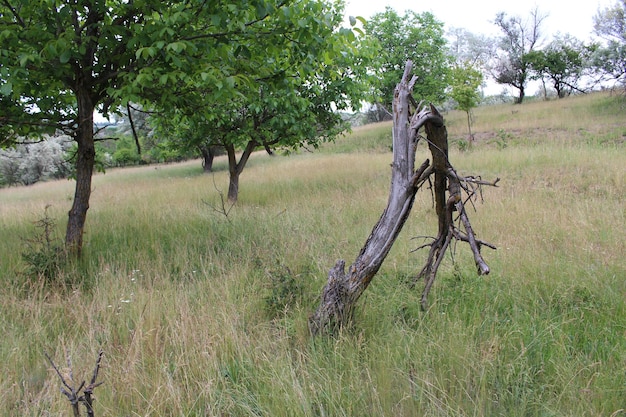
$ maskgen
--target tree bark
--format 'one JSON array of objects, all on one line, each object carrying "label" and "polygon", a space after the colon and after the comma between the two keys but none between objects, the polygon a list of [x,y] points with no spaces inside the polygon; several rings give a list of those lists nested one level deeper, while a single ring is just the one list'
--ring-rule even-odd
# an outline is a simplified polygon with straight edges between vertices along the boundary
[{"label": "tree bark", "polygon": [[203,159],[202,163],[204,173],[212,172],[212,167],[215,155],[214,147],[210,146],[200,146],[199,148]]},{"label": "tree bark", "polygon": [[[484,185],[496,185],[499,179],[492,183],[476,180],[472,177],[468,178],[459,177],[449,161],[447,131],[444,125],[440,127],[432,124],[426,124],[428,144],[433,160],[434,181],[433,190],[438,220],[438,233],[431,243],[423,246],[430,246],[429,254],[426,263],[415,279],[425,278],[425,284],[421,299],[421,308],[426,311],[428,305],[427,298],[435,279],[439,267],[453,239],[461,240],[469,243],[474,256],[479,275],[487,275],[490,271],[480,252],[480,245],[485,245],[495,249],[494,246],[476,239],[462,200],[462,190],[466,190],[469,200],[473,197],[475,190],[471,190],[467,184],[473,184],[477,187]],[[454,224],[453,215],[456,210],[466,232],[462,232]],[[431,111],[435,114],[440,114],[431,105]]]},{"label": "tree bark", "polygon": [[94,124],[93,114],[94,110],[94,104],[87,89],[77,88],[76,92],[78,111],[78,126],[76,136],[78,148],[76,158],[76,185],[73,203],[68,215],[68,221],[65,242],[66,248],[71,255],[80,256],[82,251],[84,230],[91,191],[91,183],[95,161]]},{"label": "tree bark", "polygon": [[469,142],[472,143],[473,143],[474,139],[474,136],[471,129],[471,123],[472,119],[471,114],[471,110],[467,110],[466,112],[468,128],[469,138]]},{"label": "tree bark", "polygon": [[247,144],[238,161],[237,160],[234,144],[230,144],[225,146],[227,152],[229,164],[229,178],[228,201],[233,204],[237,202],[239,189],[239,178],[252,153],[257,146],[255,141],[251,140]]},{"label": "tree bark", "polygon": [[518,95],[518,96],[515,100],[515,104],[522,104],[525,97],[525,87],[523,83],[522,85],[521,85],[517,87],[519,92]]},{"label": "tree bark", "polygon": [[409,80],[412,63],[408,61],[402,79],[395,90],[393,106],[393,157],[391,187],[387,206],[381,216],[353,264],[345,272],[345,261],[339,260],[329,272],[327,283],[323,290],[320,305],[309,320],[309,328],[312,334],[331,333],[346,325],[351,319],[355,303],[366,289],[381,266],[407,219],[413,204],[417,190],[430,174],[428,159],[416,171],[415,166],[415,152],[419,137],[416,132],[424,125],[429,124],[443,126],[443,121],[440,116],[432,114],[430,110],[424,110],[411,116],[409,105],[411,91],[416,78]]}]

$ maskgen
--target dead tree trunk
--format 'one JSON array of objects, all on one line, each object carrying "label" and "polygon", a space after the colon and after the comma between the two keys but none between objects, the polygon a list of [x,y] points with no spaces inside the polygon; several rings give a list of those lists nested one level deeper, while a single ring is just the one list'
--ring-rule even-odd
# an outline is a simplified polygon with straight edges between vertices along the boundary
[{"label": "dead tree trunk", "polygon": [[409,80],[412,64],[408,62],[402,79],[396,88],[394,97],[393,156],[391,188],[387,206],[353,264],[345,272],[345,261],[339,260],[329,273],[328,281],[323,291],[321,303],[309,321],[310,330],[313,335],[323,332],[331,332],[347,323],[351,318],[354,305],[378,271],[410,213],[418,188],[430,174],[428,159],[416,171],[415,166],[415,152],[418,140],[417,130],[428,122],[443,126],[443,119],[425,110],[411,116],[410,107],[410,94],[416,78]]},{"label": "dead tree trunk", "polygon": [[[443,258],[453,238],[469,243],[472,250],[479,275],[485,275],[489,273],[490,269],[482,257],[480,250],[482,245],[495,249],[491,244],[478,240],[475,236],[465,209],[465,202],[472,200],[483,185],[497,186],[498,178],[493,182],[487,182],[475,177],[459,177],[448,159],[448,147],[447,132],[445,128],[426,124],[425,129],[427,133],[428,144],[433,160],[434,183],[433,188],[436,212],[438,217],[438,235],[432,239],[431,243],[422,246],[417,249],[431,246],[426,263],[414,281],[414,285],[419,278],[425,278],[425,285],[421,299],[421,306],[423,310],[427,310],[427,298]],[[454,225],[454,211],[458,212],[458,218],[463,225],[464,231]],[[440,115],[432,105],[431,110],[433,114]],[[463,190],[466,194],[466,200],[463,201]]]},{"label": "dead tree trunk", "polygon": [[[328,280],[323,290],[320,304],[309,320],[309,328],[312,334],[331,333],[345,325],[351,320],[355,304],[380,268],[407,219],[413,204],[417,189],[434,174],[434,192],[439,224],[439,235],[433,239],[427,264],[419,275],[427,277],[422,303],[423,307],[439,265],[452,237],[471,242],[481,273],[488,273],[489,269],[480,256],[480,245],[485,243],[476,240],[464,211],[461,196],[461,182],[468,179],[458,177],[449,163],[447,133],[442,116],[434,107],[420,109],[411,95],[412,88],[416,80],[414,76],[409,82],[412,63],[408,61],[401,81],[396,87],[393,105],[393,157],[391,187],[387,205],[353,264],[345,271],[345,261],[339,259],[328,275]],[[417,134],[423,126],[426,131],[428,144],[433,157],[433,164],[428,159],[415,170],[415,150],[421,137]],[[452,212],[455,208],[459,211],[466,230],[465,235],[453,226]],[[446,192],[450,180],[450,197],[446,198]],[[412,114],[411,105],[415,110]]]}]

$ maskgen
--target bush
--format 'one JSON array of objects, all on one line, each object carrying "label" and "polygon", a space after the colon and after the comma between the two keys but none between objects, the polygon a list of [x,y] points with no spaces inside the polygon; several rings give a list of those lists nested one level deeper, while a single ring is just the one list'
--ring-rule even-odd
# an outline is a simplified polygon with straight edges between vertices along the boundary
[{"label": "bush", "polygon": [[141,163],[142,160],[140,155],[135,150],[127,148],[122,148],[115,151],[112,156],[115,165],[120,166],[136,165]]},{"label": "bush", "polygon": [[71,165],[66,156],[67,150],[71,147],[72,141],[68,136],[56,136],[47,138],[37,143],[17,145],[14,149],[0,150],[0,173],[2,184],[10,186],[19,184],[30,185],[43,180],[69,177],[71,170]]},{"label": "bush", "polygon": [[278,270],[268,271],[269,281],[269,293],[265,298],[265,310],[271,317],[275,317],[291,308],[301,301],[303,293],[302,285],[292,273],[288,267],[280,267]]},{"label": "bush", "polygon": [[26,264],[26,268],[25,272],[28,277],[38,279],[42,279],[46,282],[51,282],[55,280],[58,275],[60,269],[67,259],[63,244],[59,239],[55,237],[56,231],[56,222],[49,216],[48,212],[49,206],[46,206],[43,217],[35,222],[35,232],[32,237],[24,239],[25,243],[25,248],[21,255],[22,259]]}]

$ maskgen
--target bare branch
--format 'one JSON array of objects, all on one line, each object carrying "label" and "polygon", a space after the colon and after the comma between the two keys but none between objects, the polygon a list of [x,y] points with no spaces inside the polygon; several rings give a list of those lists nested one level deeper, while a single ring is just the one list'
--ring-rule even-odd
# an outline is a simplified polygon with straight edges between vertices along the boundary
[{"label": "bare branch", "polygon": [[[87,417],[94,417],[93,406],[93,390],[97,387],[103,384],[103,382],[96,382],[99,372],[104,351],[100,350],[96,362],[89,385],[85,386],[85,381],[82,381],[78,388],[74,388],[74,382],[72,364],[69,352],[66,352],[66,358],[68,369],[69,383],[66,379],[45,350],[44,354],[55,371],[65,388],[61,387],[61,392],[69,399],[74,417],[80,417],[79,403],[83,402],[87,410]],[[84,387],[83,396],[79,395]]]},{"label": "bare branch", "polygon": [[127,114],[129,121],[133,137],[136,145],[137,151],[138,154],[141,155],[141,148],[134,121],[131,112],[130,102],[127,102]]},{"label": "bare branch", "polygon": [[208,202],[203,200],[204,203],[213,209],[213,211],[222,215],[226,218],[229,223],[232,223],[229,215],[231,211],[236,204],[236,202],[227,203],[227,198],[225,198],[222,190],[218,188],[215,179],[215,175],[213,175],[213,184],[216,191],[217,191],[220,198],[220,206],[218,207]]},{"label": "bare branch", "polygon": [[[44,354],[57,374],[65,388],[61,387],[61,392],[67,397],[70,402],[73,411],[73,415],[76,417],[80,416],[79,403],[79,399],[77,393],[78,391],[74,389],[74,387],[68,383],[64,377],[47,352],[44,352]],[[71,368],[71,360],[68,353],[67,356],[67,361],[70,371],[70,381],[73,385],[73,380]]]},{"label": "bare branch", "polygon": [[104,353],[103,350],[100,350],[97,358],[96,362],[89,385],[84,389],[84,395],[80,399],[85,405],[87,412],[87,417],[94,417],[93,404],[93,400],[92,395],[95,388],[103,384],[105,382],[96,382],[100,368],[102,358]]}]

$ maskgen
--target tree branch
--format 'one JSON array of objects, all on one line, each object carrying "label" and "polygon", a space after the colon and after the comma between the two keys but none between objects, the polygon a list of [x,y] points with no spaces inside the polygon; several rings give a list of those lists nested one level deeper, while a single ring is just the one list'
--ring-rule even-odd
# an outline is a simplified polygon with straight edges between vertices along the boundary
[{"label": "tree branch", "polygon": [[[80,412],[79,403],[83,402],[87,410],[87,417],[94,417],[93,406],[93,390],[105,382],[97,382],[97,379],[101,365],[101,361],[104,353],[100,349],[89,385],[85,386],[85,381],[82,381],[78,388],[74,388],[74,380],[71,359],[69,354],[66,350],[66,358],[68,370],[69,382],[52,360],[48,353],[44,351],[44,354],[55,371],[65,388],[61,387],[61,392],[67,397],[71,404],[72,412],[74,417],[80,417]],[[83,395],[79,396],[81,391],[83,391]]]},{"label": "tree branch", "polygon": [[17,22],[21,27],[25,28],[26,24],[17,11],[8,1],[9,0],[3,0],[3,4],[9,9],[17,21]]},{"label": "tree branch", "polygon": [[130,125],[133,136],[136,146],[138,154],[141,155],[141,147],[139,141],[139,140],[133,119],[131,113],[131,108],[129,103],[127,101],[127,113],[129,120]]}]

